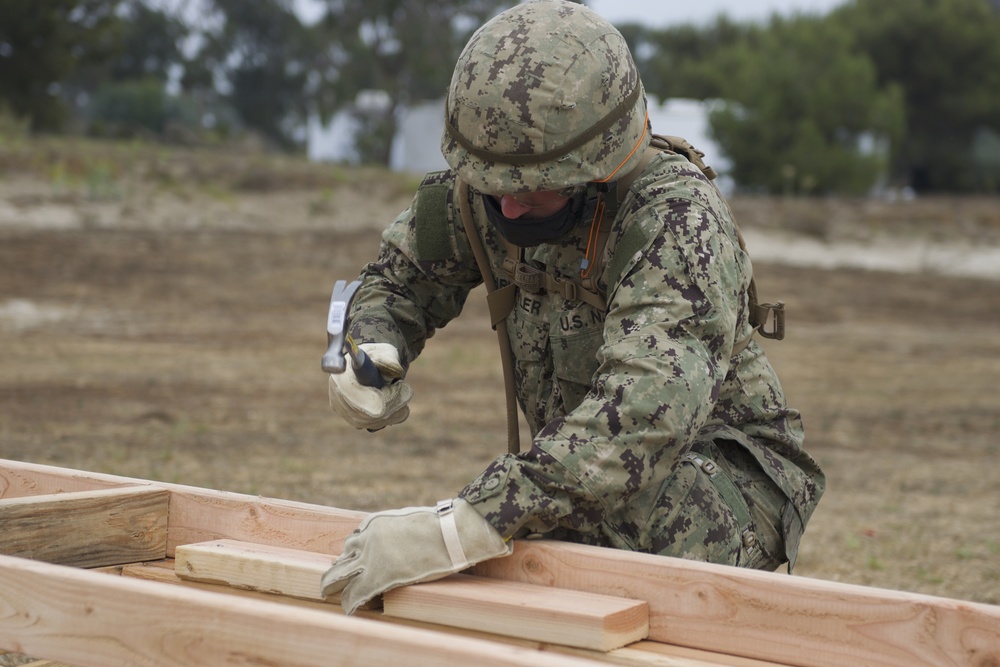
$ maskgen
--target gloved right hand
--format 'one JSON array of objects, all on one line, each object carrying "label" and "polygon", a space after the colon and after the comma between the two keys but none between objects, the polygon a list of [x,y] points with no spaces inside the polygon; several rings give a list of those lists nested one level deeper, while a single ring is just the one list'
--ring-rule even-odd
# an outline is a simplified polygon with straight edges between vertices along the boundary
[{"label": "gloved right hand", "polygon": [[379,512],[369,515],[345,542],[343,552],[321,578],[321,590],[324,597],[340,592],[342,606],[346,613],[353,614],[362,604],[387,591],[405,585],[436,580],[488,559],[510,555],[514,548],[469,503],[461,499],[441,501],[436,507],[413,507]]},{"label": "gloved right hand", "polygon": [[355,428],[373,431],[404,421],[409,415],[408,402],[412,396],[412,388],[402,379],[404,371],[399,359],[399,353],[393,345],[384,343],[363,343],[358,346],[374,363],[383,377],[389,382],[380,389],[362,385],[355,374],[350,359],[346,360],[346,370],[342,373],[329,375],[328,388],[330,407]]}]

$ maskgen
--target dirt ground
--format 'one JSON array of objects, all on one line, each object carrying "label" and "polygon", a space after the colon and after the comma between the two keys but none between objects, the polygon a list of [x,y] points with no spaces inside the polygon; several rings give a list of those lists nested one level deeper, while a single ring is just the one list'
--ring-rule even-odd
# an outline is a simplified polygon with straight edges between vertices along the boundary
[{"label": "dirt ground", "polygon": [[[329,412],[320,358],[325,350],[325,317],[333,280],[352,278],[377,248],[380,228],[408,203],[415,177],[345,170],[235,151],[169,150],[147,146],[29,141],[0,141],[0,457],[365,510],[429,503],[453,495],[505,447],[502,376],[481,293],[472,295],[464,316],[441,331],[410,371],[415,393],[408,422],[375,434],[354,431]],[[765,343],[791,402],[804,413],[809,449],[829,473],[829,490],[807,531],[796,575],[1000,604],[1000,284],[996,280],[852,269],[819,269],[774,262],[755,262],[761,296],[788,303],[788,339]],[[841,237],[955,240],[1000,248],[1000,199],[899,202],[796,201],[735,198],[734,210],[747,232],[777,228],[834,245]]]}]

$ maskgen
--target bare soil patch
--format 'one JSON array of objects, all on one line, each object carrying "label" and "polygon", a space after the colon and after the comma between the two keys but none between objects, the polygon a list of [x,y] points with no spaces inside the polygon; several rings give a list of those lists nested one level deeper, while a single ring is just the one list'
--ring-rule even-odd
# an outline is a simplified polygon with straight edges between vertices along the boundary
[{"label": "bare soil patch", "polygon": [[[293,160],[215,151],[24,141],[0,147],[0,457],[365,510],[429,503],[454,494],[505,447],[502,380],[482,293],[471,297],[464,316],[440,332],[410,373],[416,393],[408,422],[375,434],[354,431],[329,412],[320,358],[325,349],[325,313],[333,280],[352,278],[376,250],[382,226],[408,204],[414,178],[375,172],[355,173]],[[792,403],[805,414],[809,449],[827,469],[830,488],[807,532],[796,574],[1000,604],[1000,283],[994,280],[849,269],[820,269],[757,261],[759,288],[765,300],[785,299],[789,312],[788,340],[765,343]],[[829,243],[876,233],[996,244],[1000,233],[1000,201],[942,200],[895,203],[735,199],[735,214],[747,230],[777,228]]]}]

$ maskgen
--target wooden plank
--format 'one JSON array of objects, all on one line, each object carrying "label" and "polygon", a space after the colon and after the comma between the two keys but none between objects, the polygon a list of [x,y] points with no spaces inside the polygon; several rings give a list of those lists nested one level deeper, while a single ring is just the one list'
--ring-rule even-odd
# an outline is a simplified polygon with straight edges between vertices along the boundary
[{"label": "wooden plank", "polygon": [[516,542],[513,556],[484,562],[471,569],[477,575],[578,590],[607,593],[648,600],[650,607],[650,638],[660,642],[768,661],[813,667],[841,667],[851,665],[891,667],[1000,665],[1000,606],[982,604],[649,555],[542,540]]},{"label": "wooden plank", "polygon": [[162,558],[166,555],[169,492],[164,489],[146,486],[136,486],[16,498],[0,499],[0,527],[3,537],[0,541],[0,553],[79,567],[96,567]]},{"label": "wooden plank", "polygon": [[[342,613],[339,606],[324,600],[310,600],[243,588],[233,587],[223,583],[211,583],[182,578],[177,575],[173,559],[162,560],[124,566],[119,574],[123,577],[140,579],[147,581],[186,587],[187,588],[231,595],[251,600],[267,600],[289,605],[336,613]],[[366,609],[358,612],[361,617],[368,617]]]},{"label": "wooden plank", "polygon": [[[438,624],[596,650],[607,651],[645,638],[648,634],[648,605],[644,602],[611,596],[458,575],[446,579],[391,591],[383,597],[386,615]],[[320,599],[320,580],[334,556],[227,540],[216,541],[178,546],[175,555],[175,570],[181,578],[212,583],[223,583],[240,588],[276,593],[307,599]]]},{"label": "wooden plank", "polygon": [[791,667],[770,661],[764,661],[737,656],[715,653],[709,651],[648,640],[644,640],[631,645],[618,651],[618,655],[624,659],[632,659],[638,662],[647,661],[651,664],[685,665],[685,667],[706,667],[713,666],[736,667]]},{"label": "wooden plank", "polygon": [[214,541],[178,546],[175,551],[175,571],[181,578],[208,583],[219,583],[234,587],[312,600],[322,600],[320,579],[336,556],[319,553],[232,540],[214,540]]},{"label": "wooden plank", "polygon": [[438,581],[395,589],[383,595],[385,615],[393,616],[583,648],[604,651],[622,647],[647,637],[649,629],[648,606],[646,602],[605,595],[488,579],[458,574]]},{"label": "wooden plank", "polygon": [[343,542],[366,515],[365,513],[297,502],[145,480],[0,459],[0,498],[111,488],[124,485],[145,485],[170,490],[170,504],[167,555],[172,556],[177,545],[223,538],[328,553],[342,552]]},{"label": "wooden plank", "polygon": [[[391,624],[402,624],[414,627],[446,631],[451,635],[466,636],[531,648],[535,650],[556,652],[588,658],[623,667],[789,667],[772,663],[766,663],[728,655],[717,654],[680,647],[665,645],[650,641],[641,641],[624,648],[601,652],[545,643],[516,637],[507,637],[461,628],[446,628],[429,623],[387,616],[376,611],[362,609],[356,612],[357,616]],[[290,597],[279,597],[275,594],[184,579],[177,576],[173,561],[165,560],[125,566],[121,571],[122,576],[130,577],[201,590],[220,592],[247,600],[277,600],[284,604],[341,613],[339,606],[323,602]]]},{"label": "wooden plank", "polygon": [[216,667],[220,665],[294,665],[298,667],[333,667],[353,665],[415,664],[438,667],[592,667],[600,662],[459,636],[260,600],[250,604],[233,596],[171,586],[0,555],[0,646],[38,658],[65,662],[81,667],[106,667],[110,664],[152,667]]}]

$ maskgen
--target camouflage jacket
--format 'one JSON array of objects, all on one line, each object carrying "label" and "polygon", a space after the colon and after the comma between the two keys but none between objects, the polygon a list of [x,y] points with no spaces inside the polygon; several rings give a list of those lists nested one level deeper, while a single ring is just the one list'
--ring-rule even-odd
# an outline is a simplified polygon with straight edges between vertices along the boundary
[{"label": "camouflage jacket", "polygon": [[[777,378],[761,347],[754,341],[733,356],[734,344],[750,335],[746,293],[752,272],[749,258],[741,249],[727,203],[700,171],[681,156],[663,152],[652,159],[621,202],[605,252],[604,272],[598,283],[608,302],[606,312],[553,293],[520,293],[506,323],[514,355],[517,398],[534,436],[529,451],[502,455],[461,492],[505,537],[556,530],[582,541],[633,550],[646,550],[649,540],[642,530],[660,488],[684,454],[700,441],[731,440],[748,449],[790,500],[784,519],[786,540],[793,549],[824,488],[823,473],[802,448],[803,434],[799,413],[788,407]],[[483,282],[461,221],[453,171],[427,174],[411,205],[384,231],[380,257],[362,271],[363,286],[352,305],[352,334],[359,340],[394,343],[407,364],[419,354],[427,338],[459,314],[469,291]],[[557,242],[526,249],[526,261],[571,280],[577,276],[587,245],[588,220]],[[473,216],[499,283],[503,284],[504,248],[485,215],[480,195],[470,188]]]}]

